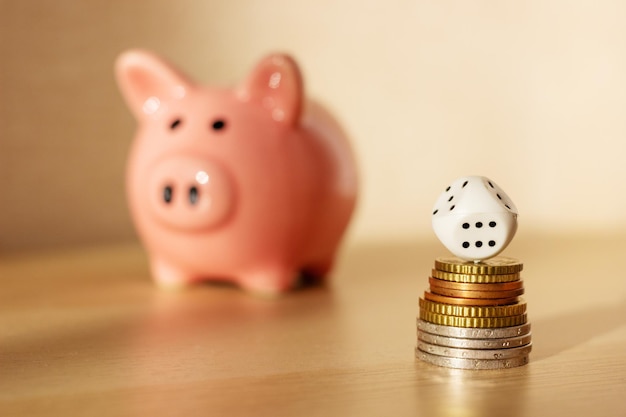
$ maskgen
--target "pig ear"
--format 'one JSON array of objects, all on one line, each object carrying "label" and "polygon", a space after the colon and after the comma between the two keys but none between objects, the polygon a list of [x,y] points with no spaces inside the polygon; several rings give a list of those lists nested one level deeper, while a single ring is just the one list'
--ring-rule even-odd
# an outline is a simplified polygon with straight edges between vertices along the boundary
[{"label": "pig ear", "polygon": [[257,102],[266,109],[270,117],[276,121],[291,126],[296,125],[300,119],[303,97],[303,85],[301,73],[295,61],[289,55],[275,54],[261,60],[249,75],[238,91],[241,100]]},{"label": "pig ear", "polygon": [[183,97],[192,84],[185,76],[165,61],[155,55],[145,51],[137,50],[133,50],[122,53],[118,58],[115,65],[116,78],[120,89],[130,109],[138,120],[155,113],[163,102],[168,99]]}]

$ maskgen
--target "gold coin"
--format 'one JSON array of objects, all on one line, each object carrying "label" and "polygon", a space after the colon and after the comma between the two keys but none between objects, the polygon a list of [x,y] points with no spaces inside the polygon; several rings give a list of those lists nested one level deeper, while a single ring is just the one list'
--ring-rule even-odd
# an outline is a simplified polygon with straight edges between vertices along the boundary
[{"label": "gold coin", "polygon": [[424,292],[424,298],[428,300],[447,304],[469,306],[500,306],[513,304],[518,302],[519,298],[515,297],[492,299],[475,299],[465,298],[449,297],[431,293],[432,292]]},{"label": "gold coin", "polygon": [[523,281],[520,280],[516,281],[500,283],[462,283],[452,282],[430,277],[429,280],[430,285],[433,286],[455,290],[472,291],[502,291],[515,290],[523,288]]},{"label": "gold coin", "polygon": [[440,257],[435,260],[435,268],[442,271],[463,274],[491,275],[506,274],[511,274],[521,272],[523,265],[519,260],[505,257],[497,257],[484,260],[480,262],[473,262],[467,261],[454,257]]},{"label": "gold coin", "polygon": [[520,280],[520,273],[506,274],[493,274],[489,275],[473,274],[463,274],[441,271],[436,269],[432,269],[432,276],[435,278],[447,281],[462,283],[499,283],[510,282]]},{"label": "gold coin", "polygon": [[464,317],[499,317],[512,316],[522,314],[526,311],[526,303],[522,302],[515,304],[503,306],[469,306],[451,305],[427,300],[420,298],[419,301],[419,307],[427,311],[439,314]]},{"label": "gold coin", "polygon": [[527,317],[525,313],[513,316],[499,317],[462,317],[439,314],[428,311],[424,309],[420,309],[420,319],[435,324],[449,326],[471,328],[498,328],[514,326],[526,323]]},{"label": "gold coin", "polygon": [[430,291],[435,294],[451,297],[475,299],[493,299],[517,297],[524,293],[524,288],[506,291],[474,291],[454,290],[452,289],[439,287],[431,284],[430,287]]}]

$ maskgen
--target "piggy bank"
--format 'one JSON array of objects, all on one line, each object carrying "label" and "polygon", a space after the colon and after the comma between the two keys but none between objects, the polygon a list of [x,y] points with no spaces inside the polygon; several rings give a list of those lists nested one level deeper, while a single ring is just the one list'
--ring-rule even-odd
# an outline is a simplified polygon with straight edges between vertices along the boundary
[{"label": "piggy bank", "polygon": [[284,292],[296,286],[303,272],[322,281],[331,269],[342,237],[354,208],[357,192],[357,176],[350,146],[339,125],[322,107],[305,99],[301,74],[297,65],[290,56],[277,54],[262,59],[243,81],[233,89],[199,85],[162,59],[146,51],[129,51],[121,55],[116,62],[116,77],[123,96],[138,123],[138,129],[128,159],[126,181],[129,207],[137,232],[147,251],[153,278],[162,287],[180,287],[204,280],[230,281],[250,291],[272,294]]}]

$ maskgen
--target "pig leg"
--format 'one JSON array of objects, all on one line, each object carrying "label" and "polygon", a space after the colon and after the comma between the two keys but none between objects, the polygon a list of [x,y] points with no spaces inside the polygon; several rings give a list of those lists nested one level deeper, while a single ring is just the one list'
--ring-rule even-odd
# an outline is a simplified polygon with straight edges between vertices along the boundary
[{"label": "pig leg", "polygon": [[305,267],[303,271],[306,277],[310,277],[312,282],[318,283],[322,283],[326,281],[326,279],[333,268],[334,262],[334,258],[331,257],[323,261],[315,262]]},{"label": "pig leg", "polygon": [[158,257],[152,257],[150,263],[153,277],[155,281],[160,288],[171,290],[181,289],[193,281],[193,277],[177,268],[168,262]]},{"label": "pig leg", "polygon": [[297,268],[292,268],[278,267],[267,267],[255,269],[242,274],[237,281],[241,287],[249,291],[264,295],[272,296],[281,294],[293,288],[297,280]]}]

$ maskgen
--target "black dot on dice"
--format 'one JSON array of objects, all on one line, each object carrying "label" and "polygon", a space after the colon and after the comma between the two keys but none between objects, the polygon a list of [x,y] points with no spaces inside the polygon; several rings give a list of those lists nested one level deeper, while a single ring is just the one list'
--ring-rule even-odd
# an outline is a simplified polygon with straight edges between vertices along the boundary
[{"label": "black dot on dice", "polygon": [[495,188],[493,184],[489,181],[488,184],[491,188]]},{"label": "black dot on dice", "polygon": [[488,243],[488,244],[490,247],[494,247],[496,244],[496,242],[492,240],[491,239]]},{"label": "black dot on dice", "polygon": [[464,188],[468,183],[468,181],[466,181],[462,184],[462,188]]},{"label": "black dot on dice", "polygon": [[489,224],[489,226],[493,228],[494,227],[496,226],[496,222],[494,221],[490,221]]},{"label": "black dot on dice", "polygon": [[463,229],[468,229],[470,227],[469,223],[463,223],[462,226]]},{"label": "black dot on dice", "polygon": [[455,196],[451,196],[448,200],[448,202],[452,201],[452,200],[454,197]]},{"label": "black dot on dice", "polygon": [[475,243],[476,247],[480,248],[480,246],[481,248],[483,244],[482,241],[476,241]]},{"label": "black dot on dice", "polygon": [[510,206],[505,204],[505,207],[510,210],[512,208]]},{"label": "black dot on dice", "polygon": [[449,186],[444,190],[447,192],[452,188]]},{"label": "black dot on dice", "polygon": [[437,214],[439,210],[437,208],[435,211],[434,209],[433,215]]},{"label": "black dot on dice", "polygon": [[466,241],[467,242],[463,242],[462,244],[463,248],[468,248],[470,245],[470,243]]},{"label": "black dot on dice", "polygon": [[483,224],[482,222],[478,222],[475,224],[476,228],[482,228]]},{"label": "black dot on dice", "polygon": [[498,199],[502,200],[502,197],[498,194],[496,194]]},{"label": "black dot on dice", "polygon": [[452,211],[455,207],[455,205],[452,205],[449,210]]}]

